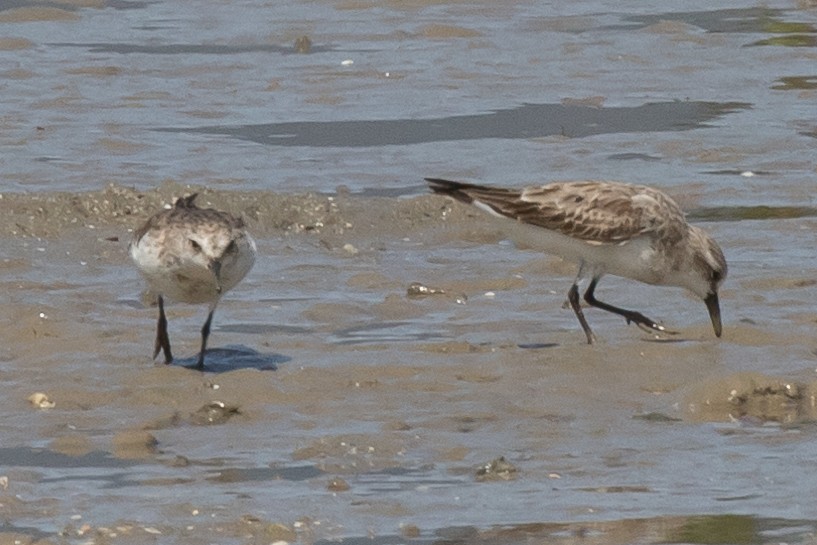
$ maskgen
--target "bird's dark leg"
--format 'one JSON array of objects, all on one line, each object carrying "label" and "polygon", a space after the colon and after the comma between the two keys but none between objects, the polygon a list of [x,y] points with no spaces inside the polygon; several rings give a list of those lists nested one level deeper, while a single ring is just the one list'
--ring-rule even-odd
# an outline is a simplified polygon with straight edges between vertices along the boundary
[{"label": "bird's dark leg", "polygon": [[628,324],[632,322],[643,328],[664,333],[676,333],[669,331],[663,326],[651,319],[638,312],[620,308],[597,300],[594,295],[594,291],[598,280],[594,277],[591,281],[584,295],[585,301],[590,305],[619,315],[625,318]]},{"label": "bird's dark leg", "polygon": [[163,298],[160,294],[158,297],[159,315],[157,323],[157,329],[154,349],[153,358],[155,359],[161,349],[164,353],[166,364],[170,364],[173,360],[167,328],[168,324],[164,309]]},{"label": "bird's dark leg", "polygon": [[587,337],[588,344],[593,344],[595,337],[591,329],[584,316],[579,299],[578,285],[574,283],[568,293],[568,300],[582,327]]},{"label": "bird's dark leg", "polygon": [[204,359],[207,342],[210,332],[211,324],[215,308],[211,308],[208,314],[207,319],[201,331],[202,339],[200,352],[197,364],[197,368],[203,369],[204,365]]}]

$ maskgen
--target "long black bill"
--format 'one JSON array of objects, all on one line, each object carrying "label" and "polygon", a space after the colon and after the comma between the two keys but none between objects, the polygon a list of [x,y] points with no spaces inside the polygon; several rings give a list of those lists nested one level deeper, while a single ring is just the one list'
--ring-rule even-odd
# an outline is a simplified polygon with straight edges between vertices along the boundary
[{"label": "long black bill", "polygon": [[721,338],[722,330],[721,314],[720,312],[718,294],[716,292],[708,295],[704,300],[707,307],[716,336]]},{"label": "long black bill", "polygon": [[216,282],[216,290],[219,295],[222,291],[221,276],[221,262],[218,260],[214,260],[210,262],[210,269],[214,275]]}]

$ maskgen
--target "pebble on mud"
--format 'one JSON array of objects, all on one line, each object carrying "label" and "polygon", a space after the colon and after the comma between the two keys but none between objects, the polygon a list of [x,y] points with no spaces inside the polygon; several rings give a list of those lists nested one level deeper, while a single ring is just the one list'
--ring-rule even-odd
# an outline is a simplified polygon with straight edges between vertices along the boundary
[{"label": "pebble on mud", "polygon": [[281,523],[264,521],[252,515],[245,515],[242,519],[242,523],[251,529],[251,534],[257,538],[253,542],[261,542],[273,544],[283,544],[292,543],[297,540],[297,534],[293,529],[286,525]]},{"label": "pebble on mud", "polygon": [[410,298],[421,298],[429,296],[429,295],[446,294],[445,290],[441,288],[436,288],[427,286],[419,282],[412,282],[407,289],[407,296]]},{"label": "pebble on mud", "polygon": [[312,41],[308,36],[304,35],[299,37],[295,40],[293,48],[297,53],[306,54],[310,53],[312,45]]},{"label": "pebble on mud", "polygon": [[228,405],[220,401],[212,401],[191,414],[190,419],[190,423],[196,425],[216,425],[225,423],[234,416],[242,413],[237,406]]},{"label": "pebble on mud", "polygon": [[503,455],[498,458],[480,467],[477,471],[475,477],[478,482],[493,481],[498,481],[502,480],[506,481],[515,479],[519,470],[512,464],[506,461]]},{"label": "pebble on mud", "polygon": [[405,538],[419,538],[421,533],[419,527],[413,524],[405,524],[401,526],[401,535]]},{"label": "pebble on mud", "polygon": [[38,408],[43,409],[49,409],[55,407],[55,402],[49,400],[48,396],[44,393],[40,392],[35,392],[28,397],[28,401],[33,405]]},{"label": "pebble on mud", "polygon": [[332,478],[329,482],[327,486],[327,490],[331,492],[344,492],[349,490],[350,486],[347,481],[341,478]]},{"label": "pebble on mud", "polygon": [[431,296],[440,295],[447,295],[457,304],[466,304],[467,300],[467,296],[464,294],[449,294],[444,288],[431,287],[418,282],[412,282],[407,289],[407,299],[420,299]]}]

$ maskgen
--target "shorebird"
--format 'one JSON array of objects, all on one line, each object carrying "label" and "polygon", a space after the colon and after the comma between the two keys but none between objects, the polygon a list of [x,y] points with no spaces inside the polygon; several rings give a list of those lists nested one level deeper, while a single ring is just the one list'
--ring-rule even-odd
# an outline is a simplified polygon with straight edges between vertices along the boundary
[{"label": "shorebird", "polygon": [[589,345],[596,339],[584,315],[579,299],[579,283],[590,279],[583,298],[589,305],[617,314],[647,330],[670,333],[664,326],[636,311],[620,308],[596,299],[594,293],[600,279],[606,274],[629,278],[649,284],[686,288],[705,302],[716,337],[721,337],[722,328],[718,291],[727,274],[727,263],[719,246],[704,230],[687,223],[680,207],[667,194],[647,186],[605,181],[584,181],[553,183],[541,186],[513,189],[478,185],[435,178],[425,178],[433,192],[473,205],[498,219],[511,240],[578,264],[579,271],[568,293],[568,300],[586,335]]},{"label": "shorebird", "polygon": [[254,264],[256,253],[255,243],[245,229],[243,220],[220,210],[198,208],[194,202],[197,193],[176,200],[173,207],[159,212],[148,219],[134,234],[129,249],[131,257],[146,280],[150,290],[157,295],[159,313],[153,359],[163,350],[166,365],[173,361],[164,306],[164,297],[181,302],[195,304],[209,303],[209,312],[201,332],[202,339],[197,365],[199,369],[203,368],[206,347],[214,312],[221,296],[241,281]]}]

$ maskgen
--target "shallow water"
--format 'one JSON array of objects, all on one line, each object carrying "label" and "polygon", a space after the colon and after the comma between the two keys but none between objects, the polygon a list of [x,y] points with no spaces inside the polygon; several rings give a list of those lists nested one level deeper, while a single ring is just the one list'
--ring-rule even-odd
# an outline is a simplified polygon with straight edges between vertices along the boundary
[{"label": "shallow water", "polygon": [[[0,177],[5,215],[0,262],[4,274],[0,379],[8,393],[0,401],[0,506],[2,539],[84,542],[186,542],[507,543],[597,541],[607,543],[812,542],[815,534],[815,367],[814,166],[816,9],[793,2],[686,3],[675,11],[661,3],[312,2],[283,4],[204,2],[194,11],[186,3],[117,1],[90,7],[19,2],[0,7]],[[724,338],[714,339],[703,303],[679,292],[606,277],[598,297],[643,311],[681,332],[672,339],[655,339],[609,314],[587,312],[601,343],[588,347],[571,311],[562,308],[574,267],[515,248],[466,211],[426,197],[422,177],[435,175],[512,185],[557,179],[608,178],[651,184],[672,194],[724,247],[731,270],[723,290]],[[143,303],[140,281],[125,252],[128,230],[161,204],[152,190],[176,194],[188,185],[216,190],[209,198],[244,211],[261,250],[257,266],[217,309],[206,374],[191,371],[205,308],[170,305],[170,334],[181,360],[169,368],[149,362],[156,311]],[[42,202],[34,192],[99,192],[110,186],[143,190],[150,205],[119,217],[93,207],[100,192]],[[518,469],[511,480],[479,481],[476,471],[501,455]],[[412,281],[446,291],[426,298],[407,297]],[[56,406],[38,410],[26,400],[33,391],[45,392]],[[267,207],[278,193],[320,193]],[[257,195],[259,208],[231,199],[242,191]],[[306,34],[313,44],[301,54],[293,44]],[[38,222],[52,229],[35,237]]]}]

